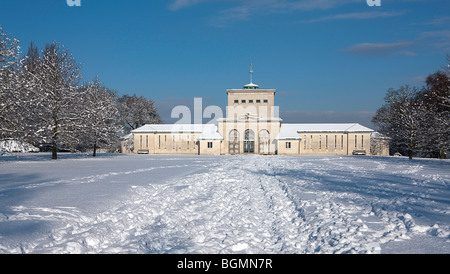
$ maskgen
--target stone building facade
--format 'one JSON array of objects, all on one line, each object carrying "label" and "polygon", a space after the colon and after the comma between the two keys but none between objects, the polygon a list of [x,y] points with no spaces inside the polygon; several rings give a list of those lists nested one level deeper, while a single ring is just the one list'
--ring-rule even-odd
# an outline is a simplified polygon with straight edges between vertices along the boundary
[{"label": "stone building facade", "polygon": [[243,154],[288,155],[389,155],[389,142],[385,139],[381,140],[377,134],[371,129],[356,123],[299,124],[290,124],[282,123],[278,109],[275,105],[276,89],[261,89],[251,82],[242,89],[227,89],[228,101],[226,118],[217,119],[217,124],[180,124],[146,125],[133,131],[134,139],[134,153],[157,154],[184,154],[207,155]]}]

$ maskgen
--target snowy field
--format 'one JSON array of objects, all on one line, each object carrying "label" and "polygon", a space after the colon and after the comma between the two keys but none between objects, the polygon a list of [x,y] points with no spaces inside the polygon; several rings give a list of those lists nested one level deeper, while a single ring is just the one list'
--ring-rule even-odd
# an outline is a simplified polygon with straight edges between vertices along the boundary
[{"label": "snowy field", "polygon": [[237,253],[242,254],[327,253],[450,253],[450,160],[409,159],[392,157],[324,156],[197,156],[101,155],[96,158],[85,155],[62,154],[58,161],[50,161],[50,154],[11,154],[0,156],[0,253]]}]

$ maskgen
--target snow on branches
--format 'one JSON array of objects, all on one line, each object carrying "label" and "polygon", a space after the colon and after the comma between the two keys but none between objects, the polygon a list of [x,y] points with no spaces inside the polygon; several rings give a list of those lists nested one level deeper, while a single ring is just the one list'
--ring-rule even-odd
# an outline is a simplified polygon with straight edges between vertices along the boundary
[{"label": "snow on branches", "polygon": [[69,50],[56,42],[48,44],[40,51],[32,42],[26,55],[22,59],[18,40],[10,37],[0,28],[0,140],[16,140],[25,141],[42,148],[52,150],[52,159],[57,159],[57,153],[62,150],[83,151],[93,148],[95,157],[97,147],[113,149],[119,149],[119,136],[130,130],[130,124],[138,124],[150,122],[155,123],[161,121],[152,100],[125,95],[118,99],[116,92],[107,88],[97,79],[89,83],[82,83],[81,67],[76,61]]},{"label": "snow on branches", "polygon": [[426,86],[421,88],[407,86],[403,86],[398,89],[389,89],[385,98],[385,103],[377,112],[372,121],[379,129],[381,133],[391,138],[391,151],[400,153],[409,156],[410,160],[415,155],[445,158],[447,157],[447,152],[450,146],[450,106],[449,102],[450,94],[450,76],[448,69],[445,72],[439,71],[427,77],[426,82]]}]

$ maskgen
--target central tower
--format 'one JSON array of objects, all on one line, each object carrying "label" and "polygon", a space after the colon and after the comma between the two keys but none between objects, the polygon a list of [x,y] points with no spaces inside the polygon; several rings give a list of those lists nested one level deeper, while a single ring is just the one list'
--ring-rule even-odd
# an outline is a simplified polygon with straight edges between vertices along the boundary
[{"label": "central tower", "polygon": [[223,136],[224,140],[222,150],[232,154],[252,153],[267,154],[275,154],[277,148],[274,139],[278,134],[281,126],[281,120],[278,115],[278,107],[274,107],[274,98],[276,91],[275,89],[260,89],[259,86],[253,83],[253,67],[251,63],[250,70],[250,83],[243,86],[243,89],[227,89],[228,100],[227,113],[226,118],[217,120],[219,133]]}]

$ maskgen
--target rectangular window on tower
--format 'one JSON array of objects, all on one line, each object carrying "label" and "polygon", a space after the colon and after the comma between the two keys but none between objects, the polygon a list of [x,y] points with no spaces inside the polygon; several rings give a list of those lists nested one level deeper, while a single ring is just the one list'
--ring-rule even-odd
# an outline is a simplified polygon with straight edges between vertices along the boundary
[{"label": "rectangular window on tower", "polygon": [[286,142],[286,148],[289,149],[291,148],[291,142]]},{"label": "rectangular window on tower", "polygon": [[213,148],[213,142],[208,142],[207,145],[208,148]]}]

